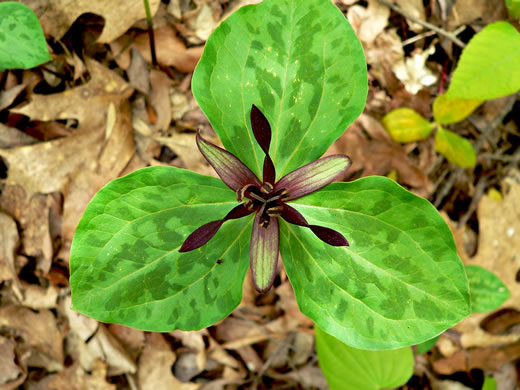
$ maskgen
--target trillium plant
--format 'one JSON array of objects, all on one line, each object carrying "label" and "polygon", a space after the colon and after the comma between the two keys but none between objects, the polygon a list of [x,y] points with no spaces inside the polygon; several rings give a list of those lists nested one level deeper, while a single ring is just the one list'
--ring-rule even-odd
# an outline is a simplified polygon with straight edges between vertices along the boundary
[{"label": "trillium plant", "polygon": [[345,155],[321,156],[364,109],[368,84],[363,50],[347,20],[330,0],[264,0],[261,4],[245,6],[223,21],[209,38],[192,80],[192,92],[225,148],[218,147],[197,133],[196,143],[221,180],[178,168],[157,166],[141,169],[109,183],[92,198],[77,228],[71,249],[70,270],[73,309],[104,322],[117,323],[148,331],[194,330],[213,325],[230,314],[241,302],[243,282],[250,267],[255,289],[264,294],[276,283],[276,271],[283,264],[301,310],[325,332],[354,347],[371,350],[398,348],[427,341],[466,317],[470,311],[469,285],[449,228],[433,206],[385,177],[367,177],[351,182],[341,182],[351,162]]}]

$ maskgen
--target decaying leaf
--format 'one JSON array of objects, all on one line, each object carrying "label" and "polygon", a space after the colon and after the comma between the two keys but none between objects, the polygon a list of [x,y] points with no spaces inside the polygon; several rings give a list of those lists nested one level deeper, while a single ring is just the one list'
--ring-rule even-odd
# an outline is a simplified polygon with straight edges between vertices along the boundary
[{"label": "decaying leaf", "polygon": [[147,338],[147,344],[140,357],[138,369],[137,373],[139,388],[143,390],[165,390],[169,389],[190,390],[196,390],[200,388],[200,384],[188,383],[181,383],[172,373],[172,367],[176,360],[176,354],[170,347],[161,334],[157,333],[150,333]]},{"label": "decaying leaf", "polygon": [[25,367],[20,367],[16,362],[17,358],[15,350],[16,344],[13,340],[0,336],[0,389],[5,390],[15,389],[24,382],[27,374]]},{"label": "decaying leaf", "polygon": [[[97,42],[103,43],[110,42],[120,36],[126,31],[138,20],[146,18],[146,12],[142,0],[128,0],[124,2],[124,11],[121,3],[117,2],[101,0],[25,0],[22,2],[34,10],[38,17],[46,35],[50,35],[58,39],[63,36],[78,17],[85,13],[93,13],[102,16],[106,22],[102,33]],[[160,5],[160,0],[149,0],[151,12],[154,15]]]},{"label": "decaying leaf", "polygon": [[0,212],[0,242],[2,242],[0,253],[0,281],[3,282],[9,280],[17,280],[17,273],[15,269],[14,255],[17,247],[19,239],[17,227],[15,221],[7,214]]},{"label": "decaying leaf", "polygon": [[27,357],[26,362],[28,366],[43,367],[50,371],[59,370],[63,369],[63,335],[57,326],[56,319],[50,310],[43,309],[36,313],[26,308],[19,306],[12,305],[0,307],[0,327],[4,328],[22,338],[23,342],[30,351],[30,355]]},{"label": "decaying leaf", "polygon": [[[203,47],[193,47],[187,48],[182,40],[177,36],[177,32],[170,26],[164,26],[154,30],[156,46],[156,54],[158,63],[163,66],[172,66],[182,72],[193,72],[198,61],[202,53]],[[138,50],[148,63],[152,63],[151,58],[149,36],[147,33],[140,33],[130,42],[131,36],[124,36],[117,40],[111,43],[112,49],[117,56],[118,63],[123,69],[127,69],[130,63],[130,48],[134,48]]]}]

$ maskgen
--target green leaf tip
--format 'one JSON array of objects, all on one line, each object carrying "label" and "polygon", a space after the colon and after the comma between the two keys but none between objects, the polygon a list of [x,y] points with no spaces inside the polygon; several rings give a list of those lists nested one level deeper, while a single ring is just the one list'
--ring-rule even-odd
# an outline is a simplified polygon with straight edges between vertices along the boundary
[{"label": "green leaf tip", "polygon": [[51,60],[52,59],[47,49],[45,38],[37,17],[31,9],[25,5],[19,2],[7,1],[9,2],[0,2],[0,54],[0,71],[4,69],[29,69]]}]

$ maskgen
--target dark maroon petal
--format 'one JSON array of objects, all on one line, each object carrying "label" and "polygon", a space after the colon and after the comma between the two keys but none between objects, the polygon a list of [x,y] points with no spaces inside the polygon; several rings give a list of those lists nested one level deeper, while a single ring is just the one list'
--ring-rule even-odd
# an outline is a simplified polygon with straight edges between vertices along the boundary
[{"label": "dark maroon petal", "polygon": [[276,176],[274,164],[272,160],[269,155],[270,154],[266,154],[264,161],[263,170],[263,182],[265,183],[267,182],[271,184],[275,184]]},{"label": "dark maroon petal", "polygon": [[181,247],[179,252],[187,252],[198,248],[206,244],[217,232],[225,221],[244,217],[252,213],[253,211],[247,209],[244,204],[240,204],[232,209],[223,219],[210,222],[200,227],[190,234]]},{"label": "dark maroon petal", "polygon": [[254,286],[259,292],[264,293],[270,289],[274,281],[277,268],[277,264],[279,255],[279,225],[277,217],[270,217],[267,227],[260,226],[261,214],[257,212],[253,225],[250,247],[250,265],[252,278]]},{"label": "dark maroon petal", "polygon": [[250,114],[251,124],[254,136],[264,153],[268,154],[271,140],[271,128],[269,123],[267,119],[261,111],[253,104]]},{"label": "dark maroon petal", "polygon": [[315,225],[310,225],[308,226],[316,236],[326,243],[333,246],[349,246],[349,244],[345,237],[340,233],[332,229],[326,227]]},{"label": "dark maroon petal", "polygon": [[331,155],[317,160],[291,172],[279,180],[275,187],[275,191],[286,189],[289,194],[288,200],[293,200],[316,191],[337,179],[342,177],[351,164],[351,160],[346,155]]},{"label": "dark maroon petal", "polygon": [[197,144],[201,153],[212,166],[225,184],[236,192],[248,184],[253,184],[259,187],[262,184],[253,172],[236,157],[232,154],[206,140],[198,133],[197,136]]},{"label": "dark maroon petal", "polygon": [[214,236],[225,221],[226,220],[216,220],[203,225],[190,234],[184,242],[178,252],[188,252],[198,248],[205,244]]},{"label": "dark maroon petal", "polygon": [[281,217],[288,222],[297,225],[307,227],[308,225],[307,221],[305,219],[302,214],[292,207],[286,204],[282,205]]},{"label": "dark maroon petal", "polygon": [[251,214],[253,211],[247,209],[245,205],[244,204],[240,204],[234,208],[225,216],[224,221],[230,220],[233,219],[238,219]]},{"label": "dark maroon petal", "polygon": [[348,242],[342,234],[332,229],[326,227],[315,225],[309,225],[301,213],[300,213],[294,208],[286,204],[283,204],[281,213],[281,217],[288,222],[297,225],[304,227],[308,227],[316,236],[326,243],[333,246],[347,246],[350,244]]}]

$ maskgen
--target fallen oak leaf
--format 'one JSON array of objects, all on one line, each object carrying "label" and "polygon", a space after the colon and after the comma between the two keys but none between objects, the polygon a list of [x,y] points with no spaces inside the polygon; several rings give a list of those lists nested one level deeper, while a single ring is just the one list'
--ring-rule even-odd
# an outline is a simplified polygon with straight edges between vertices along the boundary
[{"label": "fallen oak leaf", "polygon": [[[160,65],[165,67],[172,66],[178,70],[185,73],[192,73],[202,54],[203,46],[187,48],[184,43],[177,35],[175,29],[169,26],[164,26],[154,30],[156,52],[157,60]],[[113,42],[110,45],[117,58],[118,63],[123,69],[127,69],[130,64],[130,49],[134,48],[138,50],[148,63],[152,63],[150,51],[150,43],[148,33],[142,33],[137,35],[131,43],[129,42],[130,36],[124,36]]]},{"label": "fallen oak leaf", "polygon": [[[34,10],[39,20],[46,35],[50,35],[57,39],[63,38],[63,36],[78,17],[85,13],[93,13],[102,16],[106,22],[102,33],[97,41],[101,43],[107,43],[112,41],[123,34],[137,21],[146,17],[146,12],[142,0],[128,0],[124,2],[124,10],[122,9],[123,3],[111,1],[99,0],[26,0],[21,1]],[[160,0],[149,0],[149,4],[152,15],[156,13],[159,7]]]}]

